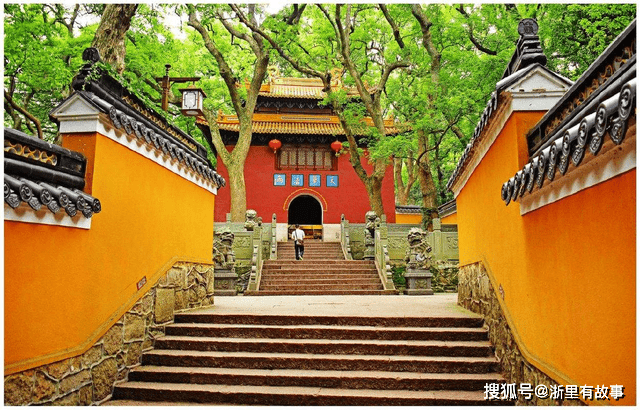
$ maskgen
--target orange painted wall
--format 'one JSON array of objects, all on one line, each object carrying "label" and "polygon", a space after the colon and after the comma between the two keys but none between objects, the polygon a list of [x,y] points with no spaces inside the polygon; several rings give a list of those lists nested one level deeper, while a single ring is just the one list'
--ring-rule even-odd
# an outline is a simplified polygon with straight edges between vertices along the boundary
[{"label": "orange painted wall", "polygon": [[420,224],[422,220],[422,215],[420,214],[402,214],[396,213],[396,224]]},{"label": "orange painted wall", "polygon": [[624,385],[627,398],[611,404],[634,405],[636,398],[636,225],[636,171],[631,171],[525,215],[521,217],[518,203],[507,206],[501,201],[500,188],[526,162],[526,143],[524,136],[532,123],[540,117],[542,113],[514,113],[457,198],[460,257],[460,266],[483,261],[498,286],[502,286],[505,294],[504,305],[527,357],[534,364],[561,383],[596,385]]},{"label": "orange painted wall", "polygon": [[457,213],[453,213],[453,214],[448,215],[445,217],[441,218],[441,223],[444,224],[457,224]]},{"label": "orange painted wall", "polygon": [[[10,373],[79,354],[94,343],[153,283],[175,259],[198,262],[210,262],[213,230],[214,195],[125,147],[99,134],[85,135],[81,137],[65,137],[63,146],[90,154],[95,151],[95,162],[88,167],[93,170],[92,195],[100,199],[103,211],[93,216],[90,230],[5,221],[5,373]],[[136,284],[145,275],[148,283],[138,292]]]}]

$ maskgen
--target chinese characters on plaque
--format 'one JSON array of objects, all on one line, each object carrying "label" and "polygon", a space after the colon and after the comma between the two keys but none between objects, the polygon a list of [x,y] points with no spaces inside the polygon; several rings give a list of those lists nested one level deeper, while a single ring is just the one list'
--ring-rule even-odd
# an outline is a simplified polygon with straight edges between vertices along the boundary
[{"label": "chinese characters on plaque", "polygon": [[[290,177],[290,186],[295,187],[301,187],[305,186],[305,176],[302,174],[292,174]],[[308,182],[307,186],[312,187],[322,187],[322,176],[319,174],[310,174],[308,177]],[[274,186],[287,186],[287,175],[282,173],[274,174],[273,183]],[[338,175],[326,175],[326,187],[338,187],[339,185]]]}]

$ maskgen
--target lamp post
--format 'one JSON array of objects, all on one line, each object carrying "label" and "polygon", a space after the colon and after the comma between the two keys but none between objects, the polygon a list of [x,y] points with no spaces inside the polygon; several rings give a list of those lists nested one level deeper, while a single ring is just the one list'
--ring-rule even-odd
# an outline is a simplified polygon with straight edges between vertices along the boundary
[{"label": "lamp post", "polygon": [[166,71],[165,76],[161,77],[156,77],[155,80],[161,84],[162,92],[162,99],[161,106],[164,111],[168,111],[168,96],[171,85],[175,83],[182,83],[199,81],[201,77],[170,77],[169,72],[171,65],[169,64],[165,64]]}]

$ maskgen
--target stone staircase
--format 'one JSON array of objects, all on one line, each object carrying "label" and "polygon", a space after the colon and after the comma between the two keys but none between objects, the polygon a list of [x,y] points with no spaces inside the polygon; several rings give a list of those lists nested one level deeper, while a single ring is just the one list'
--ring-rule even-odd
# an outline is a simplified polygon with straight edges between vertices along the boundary
[{"label": "stone staircase", "polygon": [[481,319],[474,317],[386,317],[231,314],[204,312],[190,312],[175,315],[175,323],[166,327],[166,336],[156,340],[154,349],[143,353],[141,366],[131,371],[127,381],[116,386],[109,405],[155,404],[177,404],[322,405],[466,405],[509,404],[513,402],[486,402],[483,396],[485,383],[504,383],[502,376],[497,373],[499,366]]},{"label": "stone staircase", "polygon": [[345,260],[340,243],[336,243],[308,240],[305,244],[304,260],[296,261],[293,242],[278,243],[278,259],[264,261],[259,289],[255,292],[245,292],[246,295],[360,295],[383,294],[397,294],[397,290],[385,290],[379,277],[374,261],[350,260]]},{"label": "stone staircase", "polygon": [[[340,242],[325,242],[318,240],[305,240],[305,245],[304,260],[312,261],[325,260],[345,260],[345,259]],[[280,242],[277,244],[278,260],[295,260],[295,250],[293,241],[289,241],[287,242]]]}]

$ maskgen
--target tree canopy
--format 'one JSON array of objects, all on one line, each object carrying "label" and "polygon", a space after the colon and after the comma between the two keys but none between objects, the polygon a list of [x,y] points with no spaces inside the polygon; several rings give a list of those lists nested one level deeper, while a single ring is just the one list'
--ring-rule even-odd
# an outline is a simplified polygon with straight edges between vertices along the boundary
[{"label": "tree canopy", "polygon": [[[394,163],[397,198],[400,203],[414,203],[430,209],[452,198],[445,185],[471,135],[488,99],[514,51],[519,19],[537,18],[540,38],[550,69],[575,81],[636,15],[635,4],[317,4],[289,4],[274,13],[262,6],[233,4],[141,5],[129,7],[130,24],[120,32],[125,47],[124,64],[114,62],[129,88],[158,110],[162,90],[155,78],[164,75],[165,64],[171,64],[171,76],[200,76],[200,85],[209,97],[204,101],[211,129],[209,141],[195,125],[194,119],[181,116],[177,107],[180,102],[179,84],[171,87],[168,119],[217,152],[230,173],[231,197],[244,196],[244,161],[251,138],[251,113],[268,65],[276,65],[284,75],[320,78],[328,91],[330,82],[338,80],[359,91],[360,99],[347,99],[344,92],[331,92],[324,103],[335,108],[349,138],[344,150],[352,157],[352,164],[368,190],[372,209],[382,210],[376,198],[387,165]],[[69,95],[71,80],[81,66],[82,51],[96,41],[101,22],[109,21],[108,8],[100,5],[28,4],[4,4],[4,85],[5,107],[4,124],[55,142],[57,129],[47,116],[50,110]],[[226,152],[214,122],[218,110],[239,116],[243,136],[237,152]],[[373,118],[373,124],[363,141],[357,141],[349,129],[364,116]],[[382,121],[392,115],[407,131],[397,136],[385,136]],[[233,212],[237,220],[244,212],[242,200]],[[373,169],[366,173],[359,163],[369,160]],[[364,142],[368,149],[366,158],[358,147]],[[250,87],[235,87],[238,82]]]}]

